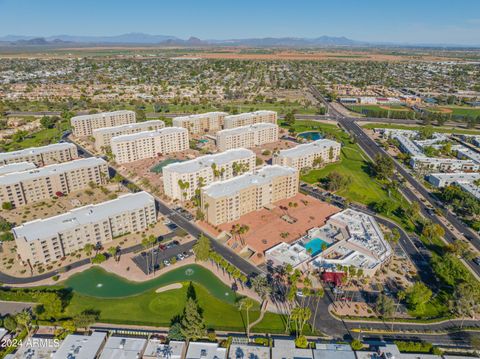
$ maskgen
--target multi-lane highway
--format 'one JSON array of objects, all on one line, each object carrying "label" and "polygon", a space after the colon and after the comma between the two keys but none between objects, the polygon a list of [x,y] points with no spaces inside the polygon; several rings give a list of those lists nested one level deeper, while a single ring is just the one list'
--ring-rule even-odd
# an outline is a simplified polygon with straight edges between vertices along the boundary
[{"label": "multi-lane highway", "polygon": [[[427,200],[431,207],[441,211],[446,220],[451,223],[455,229],[466,236],[471,242],[477,250],[480,250],[480,240],[477,234],[473,231],[449,211],[440,207],[441,203],[412,175],[397,161],[394,161],[395,168],[398,174],[407,180],[411,186]],[[374,159],[377,154],[388,155],[384,149],[378,146],[376,142],[366,134],[358,124],[358,118],[346,117],[329,104],[315,87],[309,86],[313,95],[327,106],[329,115],[335,118],[342,127],[355,137],[360,146],[370,158]],[[418,202],[423,216],[430,219],[435,223],[440,225],[445,231],[445,239],[450,243],[457,239],[452,230],[441,221],[436,214],[432,214],[427,205],[421,201],[409,187],[401,185],[400,190],[407,199],[411,202]],[[472,270],[480,277],[480,267],[472,260],[466,262]]]}]

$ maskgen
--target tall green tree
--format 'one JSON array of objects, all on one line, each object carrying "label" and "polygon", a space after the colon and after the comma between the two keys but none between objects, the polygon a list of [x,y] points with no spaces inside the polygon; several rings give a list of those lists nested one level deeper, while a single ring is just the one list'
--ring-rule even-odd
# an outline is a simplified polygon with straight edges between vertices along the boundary
[{"label": "tall green tree", "polygon": [[211,250],[211,244],[209,238],[207,237],[202,233],[193,247],[194,255],[195,253],[196,260],[202,261],[206,261],[209,259]]},{"label": "tall green tree", "polygon": [[432,296],[432,292],[424,283],[420,282],[414,282],[416,283],[405,291],[407,303],[410,308],[411,309],[419,313],[423,313],[425,311],[425,307],[426,303],[428,303]]},{"label": "tall green tree", "polygon": [[181,331],[184,337],[188,340],[197,340],[201,338],[205,337],[206,333],[204,319],[196,302],[193,298],[188,298],[186,303],[185,312],[181,322],[182,326],[182,330]]}]

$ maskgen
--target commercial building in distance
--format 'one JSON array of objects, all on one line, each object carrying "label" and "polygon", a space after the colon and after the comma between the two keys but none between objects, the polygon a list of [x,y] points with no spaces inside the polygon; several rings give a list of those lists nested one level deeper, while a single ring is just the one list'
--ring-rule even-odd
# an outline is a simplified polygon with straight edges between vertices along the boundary
[{"label": "commercial building in distance", "polygon": [[136,122],[136,115],[134,111],[126,110],[119,110],[121,111],[105,112],[101,113],[77,116],[71,118],[71,124],[74,136],[81,137],[92,135],[94,129],[117,126]]},{"label": "commercial building in distance", "polygon": [[242,148],[240,149],[234,149],[216,154],[202,156],[192,160],[170,164],[164,167],[162,171],[163,175],[164,193],[171,198],[181,200],[192,198],[201,183],[204,187],[217,180],[225,180],[244,173],[249,172],[254,170],[256,165],[256,157],[254,151]]},{"label": "commercial building in distance", "polygon": [[419,157],[413,157],[410,161],[412,168],[418,171],[427,173],[432,172],[455,172],[453,171],[467,172],[480,171],[480,164],[472,160],[463,160],[451,158],[436,158],[423,156]]},{"label": "commercial building in distance", "polygon": [[185,116],[175,117],[172,121],[172,125],[178,127],[182,127],[188,129],[189,133],[193,135],[199,134],[203,134],[207,132],[211,132],[221,130],[224,125],[224,119],[228,114],[224,112],[211,112],[207,113]]},{"label": "commercial building in distance", "polygon": [[46,263],[57,260],[71,253],[81,249],[88,243],[95,245],[99,243],[103,244],[111,241],[116,237],[126,234],[145,230],[150,225],[157,222],[154,197],[146,192],[139,192],[124,195],[116,199],[98,204],[81,207],[60,215],[44,219],[38,219],[19,226],[12,229],[18,249],[18,253],[23,261],[29,261],[32,265],[38,263]]},{"label": "commercial building in distance", "polygon": [[78,157],[77,147],[71,143],[57,143],[40,147],[34,147],[16,151],[0,153],[0,165],[4,165],[22,162],[29,162],[34,164],[37,166],[43,166],[56,163],[60,163],[70,161]]},{"label": "commercial building in distance", "polygon": [[293,197],[298,193],[299,173],[296,169],[277,165],[266,166],[253,173],[248,173],[223,181],[215,182],[201,189],[201,205],[207,221],[212,224],[215,225],[236,220],[246,213],[258,210],[273,203],[283,199]]},{"label": "commercial building in distance", "polygon": [[464,183],[472,183],[476,181],[480,180],[480,173],[476,172],[464,173],[466,172],[456,172],[452,173],[433,173],[428,175],[428,180],[434,187],[440,188],[448,186],[452,184],[459,183],[457,184]]},{"label": "commercial building in distance", "polygon": [[21,162],[17,163],[13,163],[1,166],[0,167],[0,176],[2,176],[6,174],[14,172],[18,172],[30,170],[36,168],[36,166],[34,163],[24,162]]},{"label": "commercial building in distance", "polygon": [[47,199],[57,196],[64,195],[74,191],[88,188],[90,183],[100,185],[108,179],[108,166],[107,162],[100,158],[89,157],[91,158],[80,159],[64,163],[51,165],[36,169],[29,170],[21,172],[15,172],[0,176],[0,203],[8,202],[17,207],[30,203]]},{"label": "commercial building in distance", "polygon": [[279,128],[276,124],[268,123],[258,123],[258,124],[228,129],[217,132],[217,147],[222,151],[224,151],[235,148],[248,148],[262,145],[264,144],[278,141]]},{"label": "commercial building in distance", "polygon": [[136,133],[146,131],[158,130],[165,127],[164,121],[160,120],[149,120],[151,121],[140,122],[111,127],[98,128],[93,130],[93,136],[95,140],[95,147],[98,151],[103,148],[110,147],[111,143],[110,142],[112,138],[117,136]]},{"label": "commercial building in distance", "polygon": [[189,149],[189,138],[187,129],[179,127],[167,127],[162,129],[154,131],[148,131],[114,137],[111,140],[111,147],[114,158],[117,163],[126,163],[167,154],[183,151]]},{"label": "commercial building in distance", "polygon": [[322,139],[305,144],[301,144],[293,148],[279,151],[278,155],[273,158],[273,164],[276,164],[284,166],[293,167],[300,171],[303,168],[311,168],[316,167],[320,164],[324,164],[334,162],[340,159],[341,144],[335,141],[327,139]]},{"label": "commercial building in distance", "polygon": [[224,122],[224,128],[229,129],[261,123],[268,123],[277,124],[277,113],[273,111],[263,110],[258,111],[233,115],[226,116]]}]

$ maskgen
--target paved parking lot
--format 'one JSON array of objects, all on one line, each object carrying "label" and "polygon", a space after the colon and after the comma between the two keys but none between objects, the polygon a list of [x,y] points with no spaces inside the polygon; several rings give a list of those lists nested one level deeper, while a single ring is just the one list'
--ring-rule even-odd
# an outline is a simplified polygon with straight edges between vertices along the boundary
[{"label": "paved parking lot", "polygon": [[[131,260],[146,274],[153,273],[151,271],[160,269],[160,266],[170,265],[163,261],[170,261],[172,257],[176,257],[176,261],[181,261],[183,257],[188,257],[193,254],[191,251],[195,241],[191,241],[187,243],[181,244],[174,240],[164,244],[164,243],[157,245],[151,250],[140,253]],[[147,271],[147,260],[149,269],[151,270]],[[148,254],[148,261],[147,257]]]}]

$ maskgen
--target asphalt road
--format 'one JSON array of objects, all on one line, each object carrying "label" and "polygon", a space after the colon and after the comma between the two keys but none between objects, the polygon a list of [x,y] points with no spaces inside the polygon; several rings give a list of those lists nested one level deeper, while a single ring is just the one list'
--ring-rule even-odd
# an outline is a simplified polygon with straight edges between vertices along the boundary
[{"label": "asphalt road", "polygon": [[[448,211],[439,207],[440,203],[407,171],[396,161],[394,162],[396,171],[408,181],[429,203],[432,207],[440,210],[446,219],[460,232],[468,235],[473,245],[480,251],[480,241],[477,235],[473,232],[457,218]],[[385,151],[376,144],[374,140],[364,133],[360,126],[350,119],[346,118],[339,118],[339,123],[346,129],[355,136],[359,144],[366,153],[372,158],[379,154],[389,155]],[[413,202],[415,201],[419,203],[421,211],[424,217],[431,219],[435,223],[440,225],[445,231],[445,238],[450,244],[457,238],[454,234],[435,214],[431,215],[429,212],[429,207],[424,203],[406,186],[402,186],[400,189],[409,201]],[[480,266],[471,260],[466,262],[474,270],[477,275],[480,275]]]},{"label": "asphalt road", "polygon": [[[311,91],[315,97],[325,103],[328,109],[329,115],[334,117],[338,121],[340,125],[355,137],[358,143],[368,156],[373,159],[377,154],[388,155],[383,149],[376,144],[374,140],[369,137],[356,122],[358,118],[345,117],[326,102],[320,92],[315,87],[310,86]],[[408,181],[412,187],[422,195],[429,203],[434,208],[440,210],[445,218],[461,233],[468,236],[468,237],[477,250],[480,250],[480,237],[456,217],[447,210],[441,208],[442,203],[434,198],[429,191],[428,191],[398,162],[394,161],[396,171]],[[410,202],[417,202],[420,206],[421,212],[424,217],[430,219],[435,223],[440,225],[445,231],[445,239],[451,244],[456,238],[454,234],[435,214],[431,215],[428,210],[428,206],[424,203],[406,186],[401,186],[400,190]],[[480,266],[471,260],[466,262],[472,270],[480,277]]]}]

